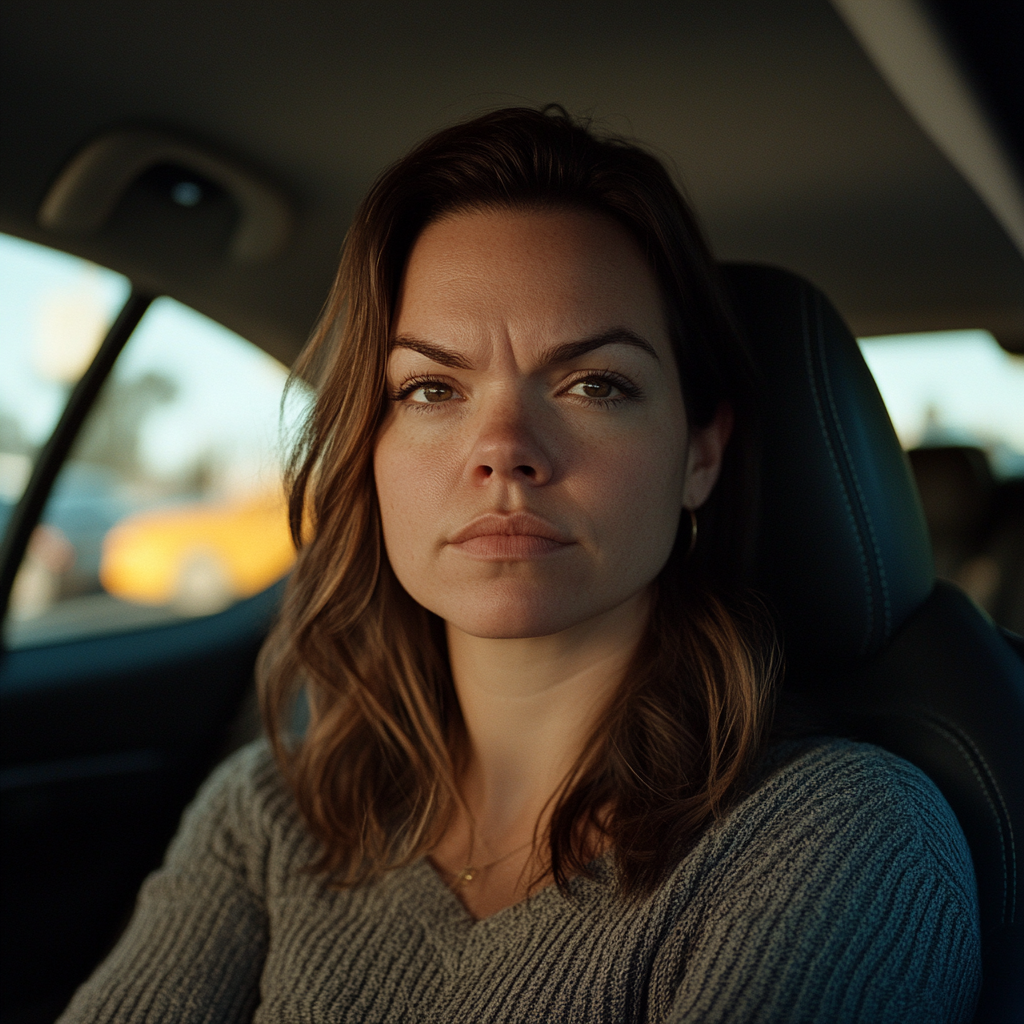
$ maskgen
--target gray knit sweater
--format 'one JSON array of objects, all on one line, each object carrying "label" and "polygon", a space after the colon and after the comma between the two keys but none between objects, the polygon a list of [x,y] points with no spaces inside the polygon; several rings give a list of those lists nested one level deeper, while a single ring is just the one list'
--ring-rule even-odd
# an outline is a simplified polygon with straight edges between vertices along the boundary
[{"label": "gray knit sweater", "polygon": [[425,859],[355,891],[335,892],[303,869],[316,849],[264,744],[246,747],[217,769],[186,814],[163,867],[144,883],[133,920],[116,948],[74,998],[61,1022],[329,1022],[701,1022],[967,1022],[971,1017],[980,981],[978,910],[971,860],[961,830],[943,797],[917,768],[875,747],[839,740],[817,740],[777,749],[757,790],[708,831],[653,897],[632,905],[616,899],[609,857],[598,862],[598,879],[574,879],[570,900],[553,888],[475,923]]}]

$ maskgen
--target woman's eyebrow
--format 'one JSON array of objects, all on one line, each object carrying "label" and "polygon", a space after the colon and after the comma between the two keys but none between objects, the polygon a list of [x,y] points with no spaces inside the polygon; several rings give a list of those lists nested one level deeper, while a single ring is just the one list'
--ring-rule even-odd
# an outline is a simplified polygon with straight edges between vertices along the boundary
[{"label": "woman's eyebrow", "polygon": [[[659,357],[651,344],[644,338],[627,328],[616,327],[587,338],[558,345],[548,350],[541,359],[541,365],[546,366],[571,361],[605,345],[620,344],[638,348],[660,362]],[[436,344],[406,335],[400,335],[393,340],[392,348],[405,348],[417,352],[442,365],[454,368],[471,369],[471,363],[460,354]]]},{"label": "woman's eyebrow", "polygon": [[470,362],[458,353],[438,345],[421,340],[411,336],[401,335],[394,339],[391,348],[405,348],[417,352],[442,365],[454,368],[467,369],[472,369]]},{"label": "woman's eyebrow", "polygon": [[546,352],[542,361],[543,366],[572,361],[596,349],[611,344],[621,344],[641,349],[660,363],[660,359],[652,345],[645,339],[628,328],[616,327],[585,339],[559,344]]}]

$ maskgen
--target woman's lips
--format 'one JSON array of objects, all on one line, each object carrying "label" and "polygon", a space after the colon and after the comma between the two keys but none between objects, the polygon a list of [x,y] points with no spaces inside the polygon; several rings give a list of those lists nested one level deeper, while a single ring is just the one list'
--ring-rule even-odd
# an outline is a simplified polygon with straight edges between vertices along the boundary
[{"label": "woman's lips", "polygon": [[526,560],[566,549],[568,545],[534,535],[499,535],[493,534],[480,536],[459,543],[454,546],[464,553],[480,559],[504,561]]},{"label": "woman's lips", "polygon": [[454,534],[448,543],[465,554],[479,559],[505,561],[525,560],[555,553],[572,545],[574,541],[545,520],[531,513],[519,512],[508,514],[488,514],[478,517]]}]

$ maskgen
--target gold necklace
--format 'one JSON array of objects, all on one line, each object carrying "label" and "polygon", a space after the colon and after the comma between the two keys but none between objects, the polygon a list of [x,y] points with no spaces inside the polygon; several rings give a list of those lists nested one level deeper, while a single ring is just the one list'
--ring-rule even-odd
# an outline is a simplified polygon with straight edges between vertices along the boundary
[{"label": "gold necklace", "polygon": [[[480,873],[500,864],[533,844],[533,839],[525,843],[493,861],[479,866],[474,866],[469,862],[459,871],[454,873],[454,883],[463,886],[469,884]],[[471,837],[469,861],[472,861],[473,847],[473,841]]]}]

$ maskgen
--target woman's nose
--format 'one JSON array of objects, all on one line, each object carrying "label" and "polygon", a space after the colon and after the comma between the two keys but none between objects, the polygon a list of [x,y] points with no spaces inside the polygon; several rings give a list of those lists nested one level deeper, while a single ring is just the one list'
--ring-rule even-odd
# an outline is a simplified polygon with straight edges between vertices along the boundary
[{"label": "woman's nose", "polygon": [[532,417],[522,401],[509,399],[498,402],[481,411],[481,421],[467,467],[472,482],[478,486],[494,481],[514,482],[536,486],[547,483],[552,478],[553,468],[551,456],[540,434],[537,416]]}]

